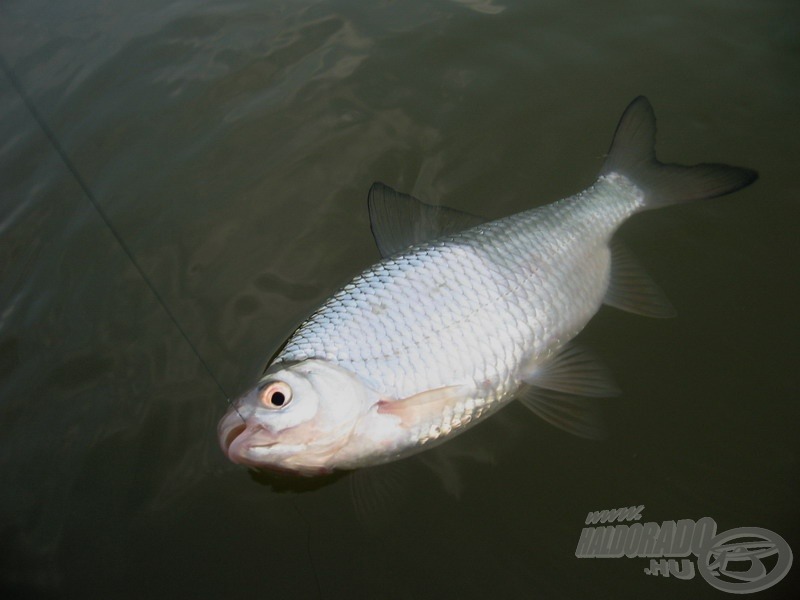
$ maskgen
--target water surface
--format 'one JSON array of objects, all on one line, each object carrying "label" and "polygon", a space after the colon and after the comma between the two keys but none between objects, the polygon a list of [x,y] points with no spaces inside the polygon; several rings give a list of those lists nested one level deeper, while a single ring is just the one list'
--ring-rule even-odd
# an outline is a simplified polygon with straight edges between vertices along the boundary
[{"label": "water surface", "polygon": [[[750,525],[778,531],[798,553],[798,393],[797,162],[800,155],[800,11],[795,1],[564,2],[499,0],[380,2],[66,1],[31,1],[0,5],[0,53],[223,388],[233,397],[249,386],[293,327],[347,279],[378,258],[369,230],[364,199],[376,179],[430,201],[495,218],[573,194],[593,181],[622,109],[638,94],[648,95],[659,119],[659,156],[677,162],[717,161],[757,168],[759,183],[733,197],[641,215],[620,233],[677,307],[679,318],[659,322],[604,308],[581,336],[608,364],[625,394],[606,407],[612,438],[600,445],[558,432],[516,405],[417,462],[378,475],[377,506],[365,516],[354,509],[349,477],[304,493],[265,483],[223,459],[214,434],[226,400],[103,223],[9,81],[0,77],[0,530],[0,575],[4,588],[20,596],[137,598],[212,597],[227,598],[642,597],[720,597],[705,581],[645,576],[645,559],[586,560],[573,555],[587,511],[642,504],[646,521],[713,516],[721,530]],[[787,597],[795,574],[758,597]]]}]

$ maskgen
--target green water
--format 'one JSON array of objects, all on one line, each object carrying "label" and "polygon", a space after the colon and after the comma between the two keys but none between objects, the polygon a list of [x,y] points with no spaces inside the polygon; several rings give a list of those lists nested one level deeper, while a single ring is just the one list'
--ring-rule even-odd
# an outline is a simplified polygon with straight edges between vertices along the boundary
[{"label": "green water", "polygon": [[[377,259],[366,214],[366,191],[376,179],[430,201],[495,218],[573,194],[593,182],[622,109],[639,93],[649,96],[659,120],[658,156],[674,162],[724,162],[759,169],[758,183],[730,197],[639,215],[620,234],[675,304],[677,319],[656,321],[604,308],[580,336],[608,365],[625,394],[605,407],[612,438],[598,444],[563,434],[514,404],[472,431],[406,464],[374,474],[372,510],[355,511],[350,476],[305,490],[265,480],[227,462],[217,446],[215,428],[226,401],[110,233],[6,76],[0,77],[0,578],[5,597],[128,598],[656,598],[724,596],[704,581],[645,575],[646,558],[578,559],[575,552],[587,512],[643,504],[643,521],[714,518],[721,531],[749,525],[775,531],[800,553],[798,518],[798,249],[798,159],[800,155],[800,4],[789,1],[557,2],[491,1],[385,2],[37,1],[0,3],[0,53],[223,388],[233,397],[249,386],[293,327],[348,278]],[[758,598],[784,598],[799,581],[795,570]]]}]

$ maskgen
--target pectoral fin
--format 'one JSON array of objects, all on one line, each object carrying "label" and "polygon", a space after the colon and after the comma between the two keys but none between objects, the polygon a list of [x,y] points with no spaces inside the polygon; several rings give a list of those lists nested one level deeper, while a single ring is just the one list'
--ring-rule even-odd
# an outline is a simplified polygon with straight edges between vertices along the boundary
[{"label": "pectoral fin", "polygon": [[373,532],[379,532],[399,512],[406,501],[412,470],[408,461],[395,461],[387,464],[356,470],[350,473],[349,478],[351,497],[357,518],[364,527]]},{"label": "pectoral fin", "polygon": [[428,421],[434,421],[441,416],[447,407],[453,407],[466,400],[471,390],[470,386],[464,385],[455,385],[437,388],[425,391],[406,398],[395,400],[382,400],[378,402],[378,412],[382,414],[389,414],[400,418],[403,425],[409,427]]},{"label": "pectoral fin", "polygon": [[372,233],[382,257],[386,257],[401,251],[414,244],[426,242],[447,235],[454,234],[484,222],[483,218],[450,208],[426,204],[410,195],[401,193],[382,183],[375,182],[370,189],[368,197],[368,206]]}]

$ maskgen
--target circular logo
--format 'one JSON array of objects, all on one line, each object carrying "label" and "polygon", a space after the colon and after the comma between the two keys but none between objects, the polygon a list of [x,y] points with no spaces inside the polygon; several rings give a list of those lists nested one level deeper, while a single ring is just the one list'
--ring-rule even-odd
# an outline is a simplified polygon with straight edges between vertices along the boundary
[{"label": "circular logo", "polygon": [[726,592],[742,594],[756,592],[767,588],[775,584],[785,576],[791,566],[793,558],[789,545],[781,536],[769,530],[755,527],[742,527],[725,531],[710,539],[698,553],[697,569],[709,585]]}]

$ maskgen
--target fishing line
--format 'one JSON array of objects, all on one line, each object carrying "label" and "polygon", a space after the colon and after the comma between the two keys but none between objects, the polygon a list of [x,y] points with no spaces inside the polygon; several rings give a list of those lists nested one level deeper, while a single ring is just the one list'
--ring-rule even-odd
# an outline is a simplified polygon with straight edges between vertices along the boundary
[{"label": "fishing line", "polygon": [[225,390],[184,330],[166,303],[135,258],[132,252],[114,226],[107,215],[98,202],[95,196],[55,135],[39,112],[4,58],[0,54],[0,66],[16,92],[27,108],[29,112],[51,144],[90,202],[104,223],[152,293],[168,317],[178,330],[206,372],[215,383],[225,398],[227,402],[238,414],[245,421],[230,399]]},{"label": "fishing line", "polygon": [[290,502],[300,518],[301,518],[305,525],[307,534],[306,539],[306,548],[309,560],[315,580],[319,597],[323,598],[322,590],[316,567],[314,562],[311,544],[311,525],[307,519],[300,510],[294,498],[291,498]]}]

